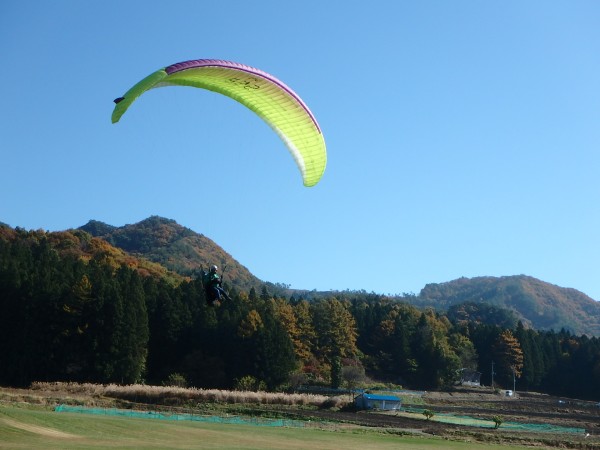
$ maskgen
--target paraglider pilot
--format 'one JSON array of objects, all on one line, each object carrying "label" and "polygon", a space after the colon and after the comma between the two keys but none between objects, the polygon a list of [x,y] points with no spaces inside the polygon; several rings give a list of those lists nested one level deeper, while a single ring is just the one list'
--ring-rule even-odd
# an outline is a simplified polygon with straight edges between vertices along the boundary
[{"label": "paraglider pilot", "polygon": [[214,306],[215,302],[219,301],[220,303],[223,299],[232,300],[222,287],[222,280],[217,272],[218,268],[216,265],[213,265],[208,272],[202,270],[202,280],[203,284],[206,294],[207,298],[207,302],[209,306]]}]

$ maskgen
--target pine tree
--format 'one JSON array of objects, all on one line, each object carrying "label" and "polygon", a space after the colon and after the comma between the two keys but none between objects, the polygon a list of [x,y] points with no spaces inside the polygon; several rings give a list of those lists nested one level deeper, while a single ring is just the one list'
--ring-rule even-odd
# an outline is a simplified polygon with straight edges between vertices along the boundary
[{"label": "pine tree", "polygon": [[355,322],[346,305],[334,298],[334,299],[320,301],[315,305],[313,318],[315,329],[317,336],[317,345],[316,350],[317,356],[322,362],[331,366],[336,358],[348,358],[353,359],[358,353],[358,349],[356,345],[357,335]]},{"label": "pine tree", "polygon": [[264,326],[258,331],[255,365],[256,363],[256,377],[265,382],[268,389],[273,389],[288,380],[290,373],[294,370],[296,363],[294,349],[291,338],[278,318],[273,308],[267,307],[263,314]]},{"label": "pine tree", "polygon": [[120,284],[121,293],[123,301],[123,313],[121,326],[123,339],[123,346],[120,353],[120,367],[122,380],[126,383],[133,383],[141,381],[146,365],[148,342],[149,335],[148,320],[143,287],[140,277],[136,272],[123,266],[117,274]]},{"label": "pine tree", "polygon": [[417,363],[417,377],[414,382],[425,388],[437,388],[449,385],[456,380],[458,371],[460,367],[460,360],[448,342],[448,336],[451,325],[447,318],[436,315],[431,309],[421,315],[413,339],[414,356]]}]

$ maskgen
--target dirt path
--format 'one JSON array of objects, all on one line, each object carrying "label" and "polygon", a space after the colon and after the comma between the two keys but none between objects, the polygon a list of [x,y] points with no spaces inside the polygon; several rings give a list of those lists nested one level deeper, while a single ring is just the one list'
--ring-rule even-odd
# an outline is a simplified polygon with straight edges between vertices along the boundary
[{"label": "dirt path", "polygon": [[78,438],[79,436],[50,428],[29,424],[24,423],[8,418],[0,417],[0,424],[4,424],[14,428],[20,429],[26,431],[43,436],[47,437],[65,439],[69,439]]}]

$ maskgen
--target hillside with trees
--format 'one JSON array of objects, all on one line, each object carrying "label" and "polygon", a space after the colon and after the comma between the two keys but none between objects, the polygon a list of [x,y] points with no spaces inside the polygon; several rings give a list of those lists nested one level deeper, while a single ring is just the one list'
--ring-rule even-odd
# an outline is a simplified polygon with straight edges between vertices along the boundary
[{"label": "hillside with trees", "polygon": [[216,264],[222,268],[226,267],[227,277],[230,284],[238,289],[247,290],[253,287],[259,288],[263,283],[246,268],[210,239],[176,223],[175,221],[157,216],[153,216],[138,223],[117,227],[93,220],[78,229],[104,240],[113,246],[121,249],[132,255],[144,258],[160,264],[170,270],[185,276],[196,276],[202,268],[207,269],[209,265]]},{"label": "hillside with trees", "polygon": [[516,318],[528,326],[541,330],[558,330],[565,329],[576,334],[586,334],[590,336],[600,336],[600,304],[584,294],[574,289],[556,286],[528,276],[518,276],[463,278],[445,283],[426,285],[419,294],[416,304],[422,307],[432,307],[438,310],[447,310],[457,305],[471,302],[482,303],[512,311]]},{"label": "hillside with trees", "polygon": [[132,256],[81,230],[53,233],[0,227],[0,385],[26,386],[34,381],[69,381],[107,383],[179,383],[202,387],[253,389],[292,389],[301,384],[349,388],[359,386],[370,379],[416,389],[439,389],[459,382],[461,369],[481,371],[483,384],[491,385],[491,369],[494,364],[496,386],[512,387],[514,373],[518,390],[532,390],[585,399],[594,399],[600,391],[600,338],[581,336],[566,330],[550,331],[533,329],[511,319],[511,311],[501,314],[507,321],[489,324],[486,318],[502,309],[475,302],[454,309],[454,315],[408,304],[412,297],[394,298],[362,292],[337,292],[310,297],[305,294],[284,297],[269,290],[269,284],[246,291],[229,286],[233,300],[216,307],[208,307],[201,283],[196,278],[180,277],[154,263]]}]

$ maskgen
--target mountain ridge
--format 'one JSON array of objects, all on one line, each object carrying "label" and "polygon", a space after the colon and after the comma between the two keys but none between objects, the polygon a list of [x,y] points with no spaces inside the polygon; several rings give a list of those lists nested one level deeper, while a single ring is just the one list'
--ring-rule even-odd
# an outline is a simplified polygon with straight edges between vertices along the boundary
[{"label": "mountain ridge", "polygon": [[439,284],[427,284],[421,291],[418,297],[418,303],[422,306],[432,306],[438,309],[446,310],[451,306],[467,302],[482,302],[513,311],[522,322],[537,329],[548,330],[553,329],[557,331],[563,328],[578,334],[600,335],[600,303],[576,289],[562,287],[525,275],[512,275],[514,276],[462,278]]},{"label": "mountain ridge", "polygon": [[[294,289],[258,279],[244,266],[208,237],[180,225],[176,221],[157,216],[152,216],[137,223],[118,227],[93,220],[78,228],[61,232],[47,233],[58,250],[72,252],[101,251],[110,254],[116,265],[121,261],[147,274],[170,278],[174,283],[178,279],[197,276],[201,268],[206,268],[213,263],[226,268],[226,282],[230,287],[248,292],[252,288],[259,290],[265,285],[272,294],[285,297],[320,298],[333,296],[350,300],[356,295],[367,295],[365,291],[339,291],[319,292],[307,289]],[[556,330],[564,329],[580,335],[600,336],[600,303],[576,289],[561,287],[524,274],[498,277],[489,276],[469,278],[464,277],[446,282],[427,284],[418,295],[390,296],[372,294],[377,297],[387,297],[392,301],[402,301],[421,308],[431,307],[438,311],[456,310],[461,304],[486,304],[509,311],[526,326],[541,330]]]},{"label": "mountain ridge", "polygon": [[[583,293],[573,288],[565,288],[525,275],[513,275],[500,277],[488,277],[461,278],[443,283],[429,283],[415,296],[391,297],[396,300],[407,302],[419,307],[432,307],[437,310],[446,311],[451,307],[465,303],[485,303],[511,311],[527,326],[538,329],[559,330],[563,328],[578,334],[590,334],[600,336],[600,304]],[[213,241],[201,234],[180,225],[174,220],[156,216],[152,216],[135,224],[116,227],[92,220],[79,229],[106,240],[110,244],[134,255],[148,259],[184,276],[194,276],[200,268],[213,264],[227,267],[227,280],[232,286],[246,291],[253,287],[258,288],[266,284],[276,290],[276,285],[260,280]],[[295,294],[317,296],[322,294],[315,291],[285,288],[279,290],[278,295],[291,296]]]}]

